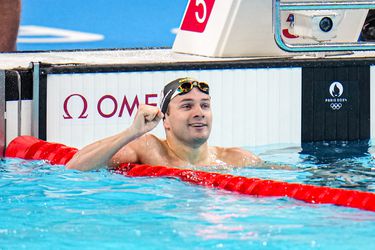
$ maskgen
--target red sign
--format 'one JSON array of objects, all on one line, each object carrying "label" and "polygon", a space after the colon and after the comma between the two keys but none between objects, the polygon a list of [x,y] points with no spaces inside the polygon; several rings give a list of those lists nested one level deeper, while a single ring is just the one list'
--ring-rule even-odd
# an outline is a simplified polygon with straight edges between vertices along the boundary
[{"label": "red sign", "polygon": [[215,0],[190,0],[184,19],[181,26],[181,30],[196,32],[202,33],[205,29],[211,13]]},{"label": "red sign", "polygon": [[[291,39],[297,38],[300,36],[296,36],[290,33],[289,30],[290,29],[283,29],[282,32],[284,36],[285,37]],[[289,14],[287,18],[286,22],[290,24],[287,25],[291,26],[294,25],[295,20],[294,19],[294,14]]]}]

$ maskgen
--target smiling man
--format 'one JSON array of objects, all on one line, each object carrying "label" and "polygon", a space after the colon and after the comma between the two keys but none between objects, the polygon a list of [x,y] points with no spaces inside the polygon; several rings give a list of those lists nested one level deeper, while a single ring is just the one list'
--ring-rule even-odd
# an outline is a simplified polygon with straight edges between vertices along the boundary
[{"label": "smiling man", "polygon": [[[179,78],[169,83],[163,88],[160,108],[141,104],[132,124],[129,128],[118,134],[93,143],[78,151],[72,160],[67,164],[67,168],[85,170],[97,169],[103,167],[115,167],[122,163],[133,163],[179,167],[194,166],[210,166],[227,165],[240,167],[259,164],[261,159],[249,152],[239,148],[228,148],[209,146],[207,142],[211,131],[212,123],[211,98],[209,94],[209,84],[190,78]],[[155,128],[162,119],[166,135],[166,140],[162,140],[148,132]]]}]

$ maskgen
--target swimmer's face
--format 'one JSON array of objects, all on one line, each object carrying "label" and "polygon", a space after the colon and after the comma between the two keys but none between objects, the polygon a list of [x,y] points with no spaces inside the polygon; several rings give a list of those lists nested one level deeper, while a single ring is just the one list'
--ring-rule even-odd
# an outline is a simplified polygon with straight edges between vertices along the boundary
[{"label": "swimmer's face", "polygon": [[181,141],[194,144],[200,145],[206,142],[210,134],[212,123],[211,100],[210,96],[202,92],[196,88],[194,88],[188,93],[183,95],[179,95],[172,99],[168,107],[168,111],[165,117],[164,126],[167,131]]}]

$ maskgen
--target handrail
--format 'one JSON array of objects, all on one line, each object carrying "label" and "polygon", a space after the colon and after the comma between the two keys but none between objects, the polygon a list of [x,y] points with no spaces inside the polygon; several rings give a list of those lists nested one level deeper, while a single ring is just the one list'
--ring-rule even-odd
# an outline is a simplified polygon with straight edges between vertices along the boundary
[{"label": "handrail", "polygon": [[[280,3],[280,10],[284,11],[303,10],[312,10],[345,9],[369,9],[374,8],[375,4],[374,5],[374,1],[341,1],[321,1],[317,2],[286,2]],[[280,0],[276,1],[280,2]]]},{"label": "handrail", "polygon": [[364,51],[375,50],[375,42],[367,42],[363,43],[355,42],[347,42],[325,43],[327,42],[315,43],[289,44],[284,41],[281,34],[281,18],[280,11],[285,11],[317,10],[332,10],[355,9],[375,9],[375,1],[332,1],[322,2],[324,1],[314,2],[309,1],[305,2],[285,2],[281,3],[280,0],[273,0],[273,26],[275,41],[280,48],[288,52],[317,52],[340,51]]},{"label": "handrail", "polygon": [[5,138],[6,140],[6,128],[5,124],[6,120],[6,109],[5,88],[5,70],[0,70],[0,157],[1,159],[4,155],[6,143]]}]

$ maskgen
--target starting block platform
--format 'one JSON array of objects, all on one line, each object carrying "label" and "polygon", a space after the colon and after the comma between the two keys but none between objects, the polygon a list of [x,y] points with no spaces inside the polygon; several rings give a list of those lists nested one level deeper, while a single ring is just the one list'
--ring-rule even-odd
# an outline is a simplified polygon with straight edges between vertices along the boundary
[{"label": "starting block platform", "polygon": [[[344,1],[336,1],[331,5],[327,2],[320,2],[320,6],[309,6],[315,1],[291,0],[252,0],[198,0],[189,2],[179,31],[173,45],[173,51],[178,52],[214,57],[272,56],[283,55],[287,53],[274,41],[280,39],[285,43],[294,45],[303,44],[309,44],[313,46],[325,42],[329,44],[357,42],[360,36],[361,31],[368,12],[367,6],[357,5],[358,9],[348,9]],[[280,7],[282,3],[289,4],[289,9]],[[276,37],[274,33],[280,33],[280,38]],[[321,8],[327,3],[327,9]]]}]

